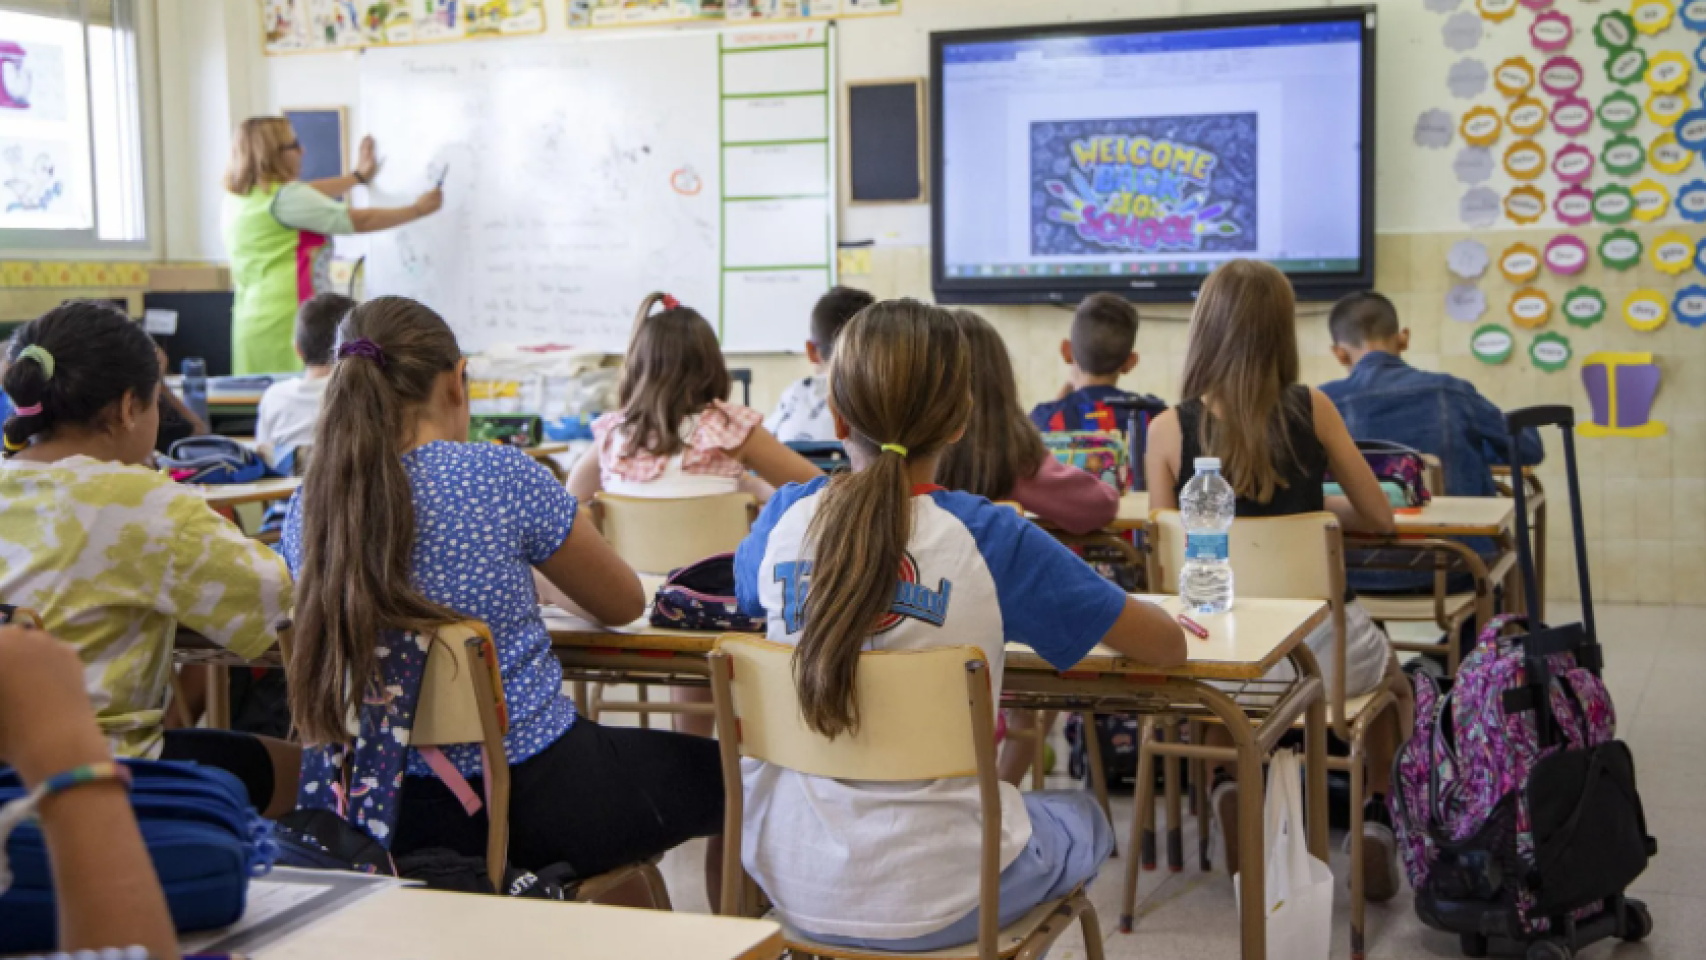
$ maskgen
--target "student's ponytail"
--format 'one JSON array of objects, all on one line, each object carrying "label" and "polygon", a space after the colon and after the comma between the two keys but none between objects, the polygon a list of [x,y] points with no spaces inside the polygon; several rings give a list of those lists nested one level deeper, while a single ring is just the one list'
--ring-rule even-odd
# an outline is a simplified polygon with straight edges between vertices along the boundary
[{"label": "student's ponytail", "polygon": [[6,346],[0,385],[15,407],[3,425],[4,447],[8,456],[27,448],[34,439],[49,437],[58,426],[94,428],[105,422],[120,401],[153,406],[161,377],[160,363],[155,346],[141,326],[110,305],[91,301],[67,301],[21,327]]},{"label": "student's ponytail", "polygon": [[795,679],[803,715],[810,728],[830,737],[857,730],[859,719],[854,686],[859,654],[893,604],[912,529],[913,509],[908,460],[932,455],[951,442],[966,421],[971,405],[970,357],[956,320],[946,311],[909,300],[880,302],[862,311],[839,335],[829,376],[830,405],[853,430],[848,444],[858,448],[868,461],[864,469],[832,478],[808,534],[815,553],[805,614],[805,628],[794,658]]},{"label": "student's ponytail", "polygon": [[428,601],[410,581],[416,528],[412,489],[400,456],[415,417],[426,407],[439,376],[455,369],[461,355],[452,330],[431,309],[404,297],[382,297],[358,306],[344,322],[301,500],[301,561],[295,596],[295,644],[288,667],[292,718],[307,743],[342,743],[348,739],[347,718],[377,672],[376,649],[382,630],[425,630],[461,619],[455,612]]}]

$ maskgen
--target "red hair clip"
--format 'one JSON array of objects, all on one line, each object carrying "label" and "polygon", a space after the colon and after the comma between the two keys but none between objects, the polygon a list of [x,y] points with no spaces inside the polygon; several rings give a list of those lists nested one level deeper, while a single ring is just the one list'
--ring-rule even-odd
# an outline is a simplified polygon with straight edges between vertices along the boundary
[{"label": "red hair clip", "polygon": [[679,309],[681,305],[680,301],[672,295],[664,294],[661,299],[662,304],[666,310],[672,310]]}]

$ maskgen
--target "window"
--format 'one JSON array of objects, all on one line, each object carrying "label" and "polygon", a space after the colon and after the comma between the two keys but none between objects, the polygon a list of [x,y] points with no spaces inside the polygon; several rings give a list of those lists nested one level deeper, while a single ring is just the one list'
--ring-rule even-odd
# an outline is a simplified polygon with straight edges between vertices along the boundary
[{"label": "window", "polygon": [[146,239],[134,0],[6,0],[0,3],[0,227],[7,239],[58,247],[140,242]]}]

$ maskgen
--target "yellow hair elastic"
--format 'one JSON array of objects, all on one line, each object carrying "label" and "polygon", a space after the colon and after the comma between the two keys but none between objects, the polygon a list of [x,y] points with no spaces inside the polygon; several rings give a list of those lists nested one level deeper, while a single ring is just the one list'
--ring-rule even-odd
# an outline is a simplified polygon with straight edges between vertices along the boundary
[{"label": "yellow hair elastic", "polygon": [[892,452],[898,454],[904,459],[910,455],[907,447],[894,443],[888,443],[881,446],[881,451],[886,452]]},{"label": "yellow hair elastic", "polygon": [[9,452],[19,452],[27,448],[29,442],[16,443],[8,436],[4,436],[3,441],[4,449]]},{"label": "yellow hair elastic", "polygon": [[17,355],[17,360],[34,359],[43,370],[45,380],[51,380],[55,370],[55,360],[51,353],[38,345],[30,345],[21,349]]}]

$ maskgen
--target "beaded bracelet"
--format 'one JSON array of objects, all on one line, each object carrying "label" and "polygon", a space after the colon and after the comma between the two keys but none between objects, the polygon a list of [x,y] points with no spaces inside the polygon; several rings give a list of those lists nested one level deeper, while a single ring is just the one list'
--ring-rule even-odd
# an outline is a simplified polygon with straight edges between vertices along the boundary
[{"label": "beaded bracelet", "polygon": [[13,878],[6,852],[7,842],[13,829],[36,814],[42,802],[53,796],[84,785],[103,782],[117,782],[129,788],[132,781],[130,769],[116,762],[108,761],[77,767],[46,779],[25,796],[0,807],[0,896],[10,889]]}]

